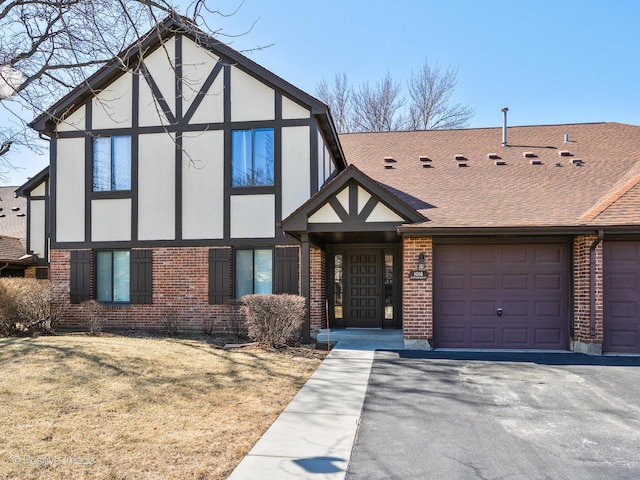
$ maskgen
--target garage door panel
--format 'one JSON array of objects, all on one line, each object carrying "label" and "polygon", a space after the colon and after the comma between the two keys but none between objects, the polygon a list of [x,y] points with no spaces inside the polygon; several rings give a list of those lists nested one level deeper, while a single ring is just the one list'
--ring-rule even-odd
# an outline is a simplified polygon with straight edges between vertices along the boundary
[{"label": "garage door panel", "polygon": [[640,353],[640,241],[609,241],[605,240],[604,245],[604,336],[603,351],[617,353]]},{"label": "garage door panel", "polygon": [[525,274],[503,274],[502,277],[502,283],[503,289],[508,290],[527,290],[530,288],[529,283],[529,275]]},{"label": "garage door panel", "polygon": [[530,343],[529,336],[529,329],[524,327],[506,327],[502,329],[502,348],[524,348]]},{"label": "garage door panel", "polygon": [[[434,334],[436,347],[447,348],[470,348],[567,349],[569,336],[568,331],[569,322],[568,313],[569,292],[568,269],[568,248],[566,244],[508,245],[436,245],[434,259]],[[463,258],[467,261],[455,263],[441,262],[442,258]],[[497,315],[497,308],[502,308],[502,316]]]},{"label": "garage door panel", "polygon": [[473,326],[470,330],[470,335],[471,343],[479,345],[484,344],[489,348],[494,346],[497,342],[497,328],[473,328]]}]

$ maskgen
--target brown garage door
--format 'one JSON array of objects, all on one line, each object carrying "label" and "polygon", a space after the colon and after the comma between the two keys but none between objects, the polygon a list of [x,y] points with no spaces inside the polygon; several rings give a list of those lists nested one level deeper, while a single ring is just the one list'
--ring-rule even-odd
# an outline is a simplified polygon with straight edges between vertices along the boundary
[{"label": "brown garage door", "polygon": [[566,244],[512,244],[506,245],[437,245],[434,249],[434,332],[435,346],[441,348],[534,349],[568,349],[568,325],[569,286],[568,249]]},{"label": "brown garage door", "polygon": [[624,353],[640,353],[640,242],[620,242],[604,241],[604,341],[603,350],[607,352]]}]

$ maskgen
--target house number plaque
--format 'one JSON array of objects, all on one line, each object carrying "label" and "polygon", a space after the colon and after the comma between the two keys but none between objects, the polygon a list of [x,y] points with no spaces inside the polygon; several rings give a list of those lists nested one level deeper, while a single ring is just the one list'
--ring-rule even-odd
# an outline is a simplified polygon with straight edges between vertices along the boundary
[{"label": "house number plaque", "polygon": [[409,279],[412,280],[426,280],[428,277],[428,271],[426,270],[413,270],[409,271]]}]

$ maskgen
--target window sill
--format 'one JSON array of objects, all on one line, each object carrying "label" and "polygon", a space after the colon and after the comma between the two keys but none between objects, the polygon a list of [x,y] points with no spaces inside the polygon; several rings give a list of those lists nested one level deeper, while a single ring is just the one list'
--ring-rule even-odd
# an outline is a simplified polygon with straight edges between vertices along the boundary
[{"label": "window sill", "polygon": [[90,191],[90,199],[111,199],[128,198],[132,198],[132,190],[115,190],[113,191]]},{"label": "window sill", "polygon": [[268,186],[231,186],[231,193],[234,195],[244,195],[267,194],[275,194],[275,186],[272,185]]}]

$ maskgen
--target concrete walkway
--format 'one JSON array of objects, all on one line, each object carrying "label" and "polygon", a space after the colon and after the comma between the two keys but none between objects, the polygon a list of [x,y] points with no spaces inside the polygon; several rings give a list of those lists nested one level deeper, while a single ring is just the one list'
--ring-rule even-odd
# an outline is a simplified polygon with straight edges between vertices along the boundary
[{"label": "concrete walkway", "polygon": [[230,480],[253,480],[257,478],[265,480],[307,479],[330,480],[344,479],[356,435],[374,356],[376,349],[400,350],[404,348],[401,331],[363,330],[358,331],[344,330],[333,332],[322,331],[318,336],[318,343],[330,341],[338,343],[295,397],[229,477]]}]

